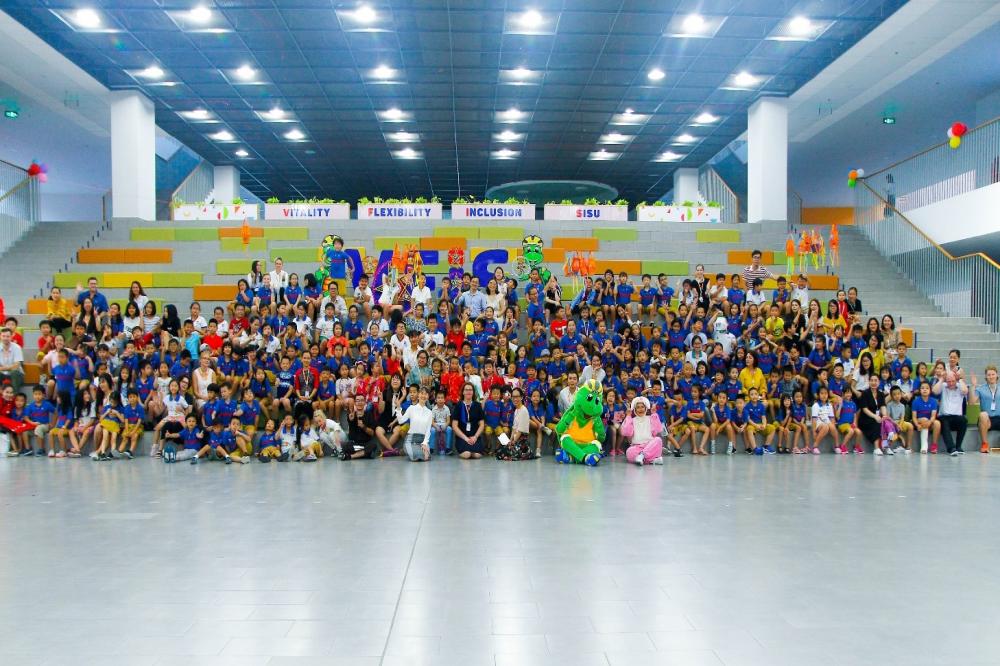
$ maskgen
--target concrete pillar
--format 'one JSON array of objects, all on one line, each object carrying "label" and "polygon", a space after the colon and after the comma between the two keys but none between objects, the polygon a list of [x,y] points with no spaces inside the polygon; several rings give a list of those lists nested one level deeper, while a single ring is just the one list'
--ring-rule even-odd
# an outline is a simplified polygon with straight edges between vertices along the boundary
[{"label": "concrete pillar", "polygon": [[156,217],[155,168],[155,116],[153,103],[140,93],[133,91],[112,91],[111,96],[110,117],[111,131],[112,203],[115,218],[136,218],[153,221]]},{"label": "concrete pillar", "polygon": [[230,204],[234,198],[239,197],[240,187],[240,174],[237,168],[233,166],[214,166],[214,198],[216,203],[225,204]]},{"label": "concrete pillar", "polygon": [[787,220],[787,204],[788,176],[787,169],[788,147],[788,114],[786,98],[765,97],[752,104],[748,112],[748,182],[747,221],[753,223],[768,220]]},{"label": "concrete pillar", "polygon": [[673,202],[680,203],[687,201],[698,202],[701,198],[698,185],[698,169],[694,168],[678,168],[673,175]]}]

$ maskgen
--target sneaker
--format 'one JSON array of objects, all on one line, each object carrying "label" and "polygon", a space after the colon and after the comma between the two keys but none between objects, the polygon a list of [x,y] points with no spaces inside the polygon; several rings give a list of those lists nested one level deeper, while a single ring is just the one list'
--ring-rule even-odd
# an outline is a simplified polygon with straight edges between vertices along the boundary
[{"label": "sneaker", "polygon": [[95,451],[88,455],[93,460],[97,460],[99,456],[97,452]]},{"label": "sneaker", "polygon": [[[876,456],[880,456],[884,455],[883,450],[882,448],[876,447],[872,453]],[[891,455],[891,450],[887,449],[886,450],[888,451],[889,455]]]},{"label": "sneaker", "polygon": [[654,459],[650,462],[654,465],[662,465],[664,464],[663,459],[662,457],[658,457]]},{"label": "sneaker", "polygon": [[555,453],[554,457],[556,462],[559,463],[566,464],[570,462],[569,455],[562,449],[558,449]]},{"label": "sneaker", "polygon": [[45,450],[41,448],[37,449],[36,449],[35,453],[36,457],[44,457],[46,454]]},{"label": "sneaker", "polygon": [[71,451],[66,454],[68,458],[81,458],[81,454],[75,451]]},{"label": "sneaker", "polygon": [[855,445],[854,449],[854,453],[859,455],[863,455],[865,452],[863,448],[859,445]]},{"label": "sneaker", "polygon": [[552,431],[550,427],[544,426],[543,429],[544,434],[547,435],[547,436],[552,434]]},{"label": "sneaker", "polygon": [[930,446],[930,453],[933,454],[937,454],[938,452],[938,444],[933,442]]},{"label": "sneaker", "polygon": [[584,464],[588,466],[594,467],[598,464],[600,460],[600,456],[592,453],[585,456],[584,460]]},{"label": "sneaker", "polygon": [[905,456],[909,456],[911,454],[911,450],[904,447],[903,452]]},{"label": "sneaker", "polygon": [[634,462],[639,466],[643,466],[644,462],[644,455],[643,453],[639,453],[636,457]]},{"label": "sneaker", "polygon": [[880,451],[886,455],[895,455],[894,450],[890,447],[886,446]]},{"label": "sneaker", "polygon": [[678,450],[673,451],[673,456],[676,458],[684,457],[680,449],[676,449]]},{"label": "sneaker", "polygon": [[777,452],[773,446],[769,446],[764,448],[764,453],[768,454],[769,455],[773,455]]},{"label": "sneaker", "polygon": [[243,464],[248,464],[252,461],[250,456],[245,456],[240,459],[240,463]]},{"label": "sneaker", "polygon": [[733,455],[735,450],[735,445],[731,442],[727,444],[727,448],[726,453],[728,455]]},{"label": "sneaker", "polygon": [[17,457],[20,455],[18,451],[12,450],[8,450],[6,454],[7,457]]},{"label": "sneaker", "polygon": [[963,449],[959,448],[958,447],[957,451],[959,455],[964,455],[965,453]]},{"label": "sneaker", "polygon": [[65,451],[60,451],[55,454],[56,459],[57,458],[63,458],[67,457],[67,455]]},{"label": "sneaker", "polygon": [[232,464],[232,459],[230,456],[226,455],[224,459],[225,464],[228,465]]},{"label": "sneaker", "polygon": [[819,448],[818,447],[814,447],[812,450],[812,454],[816,455],[820,455],[821,452]]},{"label": "sneaker", "polygon": [[49,450],[47,454],[47,457],[50,458],[55,458],[56,456],[56,452],[53,450]]},{"label": "sneaker", "polygon": [[120,459],[122,456],[121,451],[120,453],[117,449],[111,448],[108,454],[109,455],[115,459]]},{"label": "sneaker", "polygon": [[302,460],[306,455],[303,451],[299,450],[292,453],[291,459],[294,463]]},{"label": "sneaker", "polygon": [[302,460],[304,461],[302,462],[313,462],[317,460],[317,456],[313,453],[309,453],[309,454],[305,456]]},{"label": "sneaker", "polygon": [[980,452],[984,454],[989,454],[990,450],[989,446],[987,442],[983,442],[980,448]]},{"label": "sneaker", "polygon": [[129,460],[133,460],[134,456],[131,451],[127,450],[122,454],[125,459]]},{"label": "sneaker", "polygon": [[753,455],[755,455],[760,456],[764,454],[764,447],[762,446],[758,446],[753,449]]},{"label": "sneaker", "polygon": [[199,463],[199,456],[196,456],[192,458],[190,462],[191,465],[195,465]]},{"label": "sneaker", "polygon": [[839,446],[835,446],[833,452],[836,454],[841,454],[842,452],[841,447]]},{"label": "sneaker", "polygon": [[22,457],[29,457],[34,456],[34,450],[29,448],[24,450],[25,451],[21,451],[19,455]]},{"label": "sneaker", "polygon": [[956,450],[952,450],[949,455],[952,457],[957,457],[959,456],[959,452]]},{"label": "sneaker", "polygon": [[163,456],[163,452],[159,450],[157,450],[151,453],[151,457],[156,458],[162,458]]}]

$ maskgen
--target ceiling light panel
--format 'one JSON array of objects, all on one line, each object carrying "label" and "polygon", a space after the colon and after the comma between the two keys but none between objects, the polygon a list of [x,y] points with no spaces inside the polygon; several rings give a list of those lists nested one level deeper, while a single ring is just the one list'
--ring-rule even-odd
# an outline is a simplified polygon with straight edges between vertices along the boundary
[{"label": "ceiling light panel", "polygon": [[664,34],[669,37],[682,38],[699,38],[706,39],[714,37],[726,20],[726,16],[717,16],[689,13],[685,14],[675,14],[668,23]]}]

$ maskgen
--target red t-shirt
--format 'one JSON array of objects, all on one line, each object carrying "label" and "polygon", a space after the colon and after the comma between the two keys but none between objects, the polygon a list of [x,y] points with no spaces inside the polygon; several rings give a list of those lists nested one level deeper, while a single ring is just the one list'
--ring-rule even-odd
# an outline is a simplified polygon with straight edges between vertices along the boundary
[{"label": "red t-shirt", "polygon": [[454,344],[457,350],[461,351],[461,348],[465,341],[465,336],[464,331],[449,331],[446,336],[446,342],[449,344]]},{"label": "red t-shirt", "polygon": [[562,319],[564,320],[553,320],[550,324],[550,329],[552,333],[555,337],[559,338],[563,337],[568,324],[568,320]]},{"label": "red t-shirt", "polygon": [[249,328],[249,321],[247,317],[239,318],[234,317],[230,322],[229,333],[231,336],[235,336],[239,334],[244,330]]},{"label": "red t-shirt", "polygon": [[224,339],[217,334],[215,335],[207,335],[203,338],[202,342],[208,346],[212,352],[218,352],[224,344]]},{"label": "red t-shirt", "polygon": [[461,389],[465,382],[464,372],[446,372],[442,374],[441,381],[442,388],[446,389],[446,394],[449,401],[453,402],[457,402],[460,398]]}]

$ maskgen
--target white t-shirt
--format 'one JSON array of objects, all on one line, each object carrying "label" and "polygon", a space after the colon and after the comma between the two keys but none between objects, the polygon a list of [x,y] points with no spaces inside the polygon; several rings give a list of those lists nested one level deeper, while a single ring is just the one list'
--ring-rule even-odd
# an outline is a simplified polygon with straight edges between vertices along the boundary
[{"label": "white t-shirt", "polygon": [[432,293],[429,287],[425,286],[421,288],[418,286],[414,286],[410,292],[411,306],[418,303],[423,304],[426,310],[432,299]]},{"label": "white t-shirt", "polygon": [[279,290],[288,286],[289,282],[289,274],[283,270],[280,273],[272,270],[269,274],[270,278],[270,283],[272,294],[277,295]]},{"label": "white t-shirt", "polygon": [[168,395],[164,400],[165,405],[167,412],[167,418],[174,419],[183,416],[185,411],[189,406],[184,397],[180,395],[175,399]]},{"label": "white t-shirt", "polygon": [[397,410],[396,415],[398,424],[410,423],[409,433],[428,435],[433,421],[433,415],[431,410],[422,404],[416,403],[409,406],[406,411],[401,413]]},{"label": "white t-shirt", "polygon": [[530,428],[530,417],[527,407],[523,405],[514,411],[512,429],[515,432],[519,432],[525,435],[529,434]]},{"label": "white t-shirt", "polygon": [[193,325],[194,329],[200,333],[203,333],[207,328],[207,321],[201,314],[198,317],[192,320]]},{"label": "white t-shirt", "polygon": [[445,338],[441,331],[436,331],[432,334],[429,330],[422,333],[422,345],[425,349],[428,348],[431,342],[435,343],[439,348],[445,344]]},{"label": "white t-shirt", "polygon": [[807,309],[809,301],[809,292],[808,287],[804,289],[800,289],[798,286],[794,286],[791,292],[791,299],[799,302],[804,312]]},{"label": "white t-shirt", "polygon": [[812,418],[823,424],[827,424],[832,422],[834,418],[834,412],[832,404],[828,402],[824,405],[818,401],[813,404],[811,411]]}]

